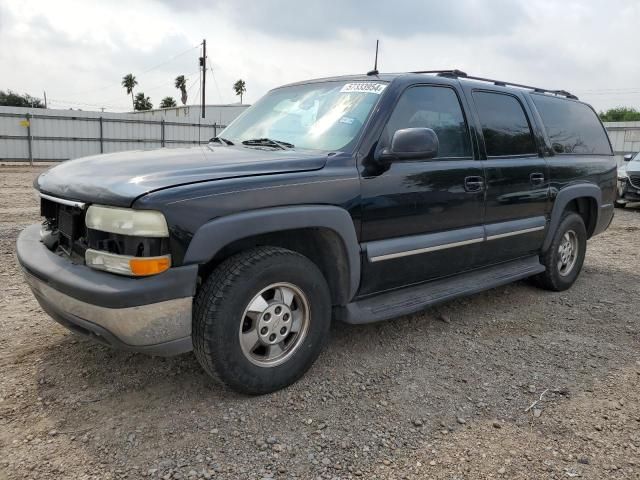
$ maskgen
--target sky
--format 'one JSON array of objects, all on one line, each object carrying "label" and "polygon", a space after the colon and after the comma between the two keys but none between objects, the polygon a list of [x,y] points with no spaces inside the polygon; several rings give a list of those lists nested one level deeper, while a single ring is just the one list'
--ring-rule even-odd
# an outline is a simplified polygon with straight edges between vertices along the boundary
[{"label": "sky", "polygon": [[120,85],[123,75],[133,73],[139,82],[135,92],[144,92],[157,107],[164,96],[173,96],[179,103],[180,93],[172,86],[177,75],[187,76],[189,104],[200,104],[198,64],[202,39],[207,39],[208,66],[205,103],[212,104],[239,102],[231,86],[238,78],[246,81],[245,103],[253,103],[270,89],[286,83],[312,78],[365,72],[372,69],[376,38],[380,40],[379,71],[384,72],[457,68],[473,75],[569,91],[600,110],[618,106],[631,106],[640,109],[640,0],[452,0],[376,0],[360,1],[338,0],[189,0],[111,0],[107,2],[59,0],[2,0],[0,7],[0,90],[12,90],[42,98],[46,90],[49,107],[91,110],[130,111],[131,99]]}]

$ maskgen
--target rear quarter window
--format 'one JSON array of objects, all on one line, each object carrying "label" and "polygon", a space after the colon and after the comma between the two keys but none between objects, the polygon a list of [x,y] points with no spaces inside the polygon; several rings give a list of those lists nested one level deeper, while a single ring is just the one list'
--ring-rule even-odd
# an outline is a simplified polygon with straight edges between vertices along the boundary
[{"label": "rear quarter window", "polygon": [[543,123],[555,152],[561,154],[579,154],[612,155],[611,148],[605,131],[595,113],[588,105],[572,100],[557,98],[533,93],[532,99],[542,119]]}]

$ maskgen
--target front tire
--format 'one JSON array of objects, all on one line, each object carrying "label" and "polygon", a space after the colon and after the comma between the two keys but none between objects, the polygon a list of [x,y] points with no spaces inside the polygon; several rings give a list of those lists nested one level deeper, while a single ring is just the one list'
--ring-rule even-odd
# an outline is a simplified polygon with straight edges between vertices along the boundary
[{"label": "front tire", "polygon": [[573,212],[565,212],[555,233],[549,249],[541,257],[541,262],[546,267],[545,271],[535,277],[536,283],[543,288],[554,291],[563,291],[571,287],[576,280],[581,270],[585,258],[587,237],[585,225],[581,216]]},{"label": "front tire", "polygon": [[265,394],[285,387],[296,381],[309,369],[320,353],[328,334],[331,320],[331,300],[328,286],[318,267],[307,258],[293,251],[275,247],[258,247],[226,259],[207,279],[195,297],[193,315],[193,341],[195,354],[202,367],[213,377],[239,392],[249,394]]}]

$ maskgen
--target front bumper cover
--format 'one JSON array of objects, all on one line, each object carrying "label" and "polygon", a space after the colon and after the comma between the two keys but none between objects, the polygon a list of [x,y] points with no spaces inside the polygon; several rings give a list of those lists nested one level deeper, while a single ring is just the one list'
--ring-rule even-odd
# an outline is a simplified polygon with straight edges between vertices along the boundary
[{"label": "front bumper cover", "polygon": [[62,258],[47,249],[39,240],[39,224],[25,228],[18,237],[17,246],[18,259],[25,273],[25,277],[40,305],[53,319],[70,329],[116,348],[159,355],[173,355],[191,350],[191,307],[197,279],[197,265],[192,265],[172,268],[159,275],[143,278],[130,278],[93,270],[86,266],[73,264],[69,259]]}]

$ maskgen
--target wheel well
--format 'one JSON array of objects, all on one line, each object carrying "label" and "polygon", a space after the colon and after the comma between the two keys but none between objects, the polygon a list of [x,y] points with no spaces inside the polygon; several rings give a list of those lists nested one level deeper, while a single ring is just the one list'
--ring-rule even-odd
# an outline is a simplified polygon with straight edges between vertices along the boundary
[{"label": "wheel well", "polygon": [[566,209],[568,211],[572,211],[579,214],[583,219],[586,229],[588,238],[591,237],[596,227],[597,219],[597,203],[595,199],[590,197],[581,197],[572,200],[567,204]]},{"label": "wheel well", "polygon": [[349,288],[349,266],[346,249],[343,242],[338,234],[329,228],[301,228],[268,233],[252,236],[235,241],[225,246],[207,263],[200,268],[200,276],[204,278],[210,274],[221,262],[233,255],[242,251],[259,246],[275,246],[285,248],[300,253],[316,264],[324,276],[328,284],[334,305],[346,304],[349,300],[348,296]]}]

